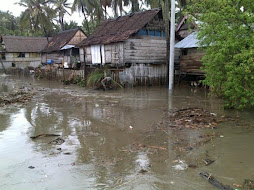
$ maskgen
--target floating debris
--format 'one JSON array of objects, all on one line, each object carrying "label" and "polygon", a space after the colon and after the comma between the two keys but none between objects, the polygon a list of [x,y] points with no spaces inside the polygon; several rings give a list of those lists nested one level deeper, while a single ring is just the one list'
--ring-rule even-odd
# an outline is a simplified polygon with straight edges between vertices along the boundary
[{"label": "floating debris", "polygon": [[30,101],[34,95],[35,94],[31,92],[27,92],[25,91],[21,90],[13,93],[6,94],[0,97],[0,104],[2,105],[6,105],[16,103],[26,103]]},{"label": "floating debris", "polygon": [[254,190],[254,180],[246,179],[245,178],[243,185],[243,189],[248,190]]},{"label": "floating debris", "polygon": [[205,164],[207,166],[213,163],[215,160],[211,160],[207,158],[202,160]]},{"label": "floating debris", "polygon": [[170,115],[168,117],[171,123],[170,125],[176,128],[182,127],[195,129],[200,128],[216,128],[218,124],[219,120],[216,119],[216,114],[212,114],[209,112],[201,108],[184,108],[186,109],[181,109],[174,112]]},{"label": "floating debris", "polygon": [[178,164],[171,167],[174,168],[176,170],[180,170],[181,171],[186,170],[189,166],[182,160],[178,160]]},{"label": "floating debris", "polygon": [[50,137],[61,136],[57,134],[41,134],[39,135],[30,137],[31,139],[35,139],[45,137]]},{"label": "floating debris", "polygon": [[64,143],[65,141],[65,140],[61,138],[58,138],[54,140],[49,143],[50,144],[60,145]]},{"label": "floating debris", "polygon": [[209,180],[207,181],[218,189],[223,190],[235,190],[229,186],[226,186],[221,183],[215,179],[212,175],[206,172],[201,172],[200,175],[201,177],[207,180]]}]

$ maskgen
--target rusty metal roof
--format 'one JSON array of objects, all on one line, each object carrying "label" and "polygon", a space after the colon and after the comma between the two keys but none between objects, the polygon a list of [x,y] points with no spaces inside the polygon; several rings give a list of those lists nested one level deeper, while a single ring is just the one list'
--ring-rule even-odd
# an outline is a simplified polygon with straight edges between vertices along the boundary
[{"label": "rusty metal roof", "polygon": [[[78,31],[80,30],[84,33],[82,29],[80,28],[76,28],[74,29],[68,30],[61,32],[58,33],[54,36],[53,37],[42,51],[43,52],[47,53],[50,52],[60,51],[61,49],[62,48],[69,43]],[[73,45],[75,44],[70,44]]]},{"label": "rusty metal roof", "polygon": [[123,16],[117,18],[104,21],[100,23],[100,24],[92,35],[86,39],[85,39],[77,46],[86,46],[100,44],[107,44],[117,42],[124,41],[131,37],[132,35],[136,33],[141,29],[151,20],[162,10],[160,9],[153,9],[145,11],[134,13],[129,15]]},{"label": "rusty metal roof", "polygon": [[26,52],[31,53],[35,53],[39,52],[46,46],[48,42],[46,37],[31,37],[13,36],[2,36],[1,39],[4,43],[5,47],[4,51],[6,52],[15,53],[19,53],[23,52],[24,53]]}]

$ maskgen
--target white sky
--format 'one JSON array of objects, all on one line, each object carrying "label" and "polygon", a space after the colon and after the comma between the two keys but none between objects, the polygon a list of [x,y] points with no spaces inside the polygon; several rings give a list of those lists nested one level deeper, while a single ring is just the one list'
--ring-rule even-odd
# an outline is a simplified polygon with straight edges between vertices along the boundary
[{"label": "white sky", "polygon": [[[21,12],[25,10],[24,8],[14,3],[19,2],[19,0],[0,0],[0,10],[4,11],[8,11],[8,10],[13,13],[14,16],[18,16],[22,13]],[[79,24],[80,25],[82,25],[83,18],[84,18],[82,14],[80,14],[77,12],[76,12],[70,16],[69,15],[65,15],[65,19],[68,23],[71,20],[73,20]],[[68,0],[68,2],[72,4],[73,0]]]}]

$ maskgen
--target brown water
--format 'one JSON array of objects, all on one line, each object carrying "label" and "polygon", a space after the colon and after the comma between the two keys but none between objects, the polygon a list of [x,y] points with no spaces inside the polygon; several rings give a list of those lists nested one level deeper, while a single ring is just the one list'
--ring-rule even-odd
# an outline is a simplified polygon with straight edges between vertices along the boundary
[{"label": "brown water", "polygon": [[[22,190],[35,189],[52,190],[59,189],[63,190],[90,189],[140,189],[205,190],[216,189],[205,180],[199,176],[199,172],[206,171],[210,173],[221,182],[232,186],[233,182],[241,185],[244,179],[254,179],[254,130],[251,126],[254,122],[253,112],[223,111],[222,102],[214,97],[209,97],[204,89],[197,89],[186,87],[176,87],[172,95],[166,88],[160,87],[127,89],[107,92],[90,90],[73,86],[63,86],[58,83],[50,81],[38,81],[31,79],[6,77],[0,76],[0,94],[13,91],[18,88],[33,89],[37,92],[33,100],[26,105],[15,104],[0,108],[0,190]],[[219,115],[229,115],[233,117],[239,117],[239,121],[222,123],[216,130],[199,130],[167,131],[168,137],[154,130],[155,126],[163,120],[166,111],[186,107],[201,107]],[[216,131],[219,135],[211,142],[186,152],[176,152],[174,143],[176,139],[182,139],[191,143],[200,135]],[[32,140],[31,136],[50,133],[58,134],[66,141],[61,145],[48,144],[57,137],[46,137]],[[178,158],[184,163],[197,165],[196,169],[190,168],[180,170],[176,167]],[[207,157],[217,160],[212,164],[205,167],[201,160]],[[148,148],[136,148],[140,144],[146,144]],[[143,174],[139,173],[140,169],[148,170]],[[36,168],[28,169],[29,165]]]}]

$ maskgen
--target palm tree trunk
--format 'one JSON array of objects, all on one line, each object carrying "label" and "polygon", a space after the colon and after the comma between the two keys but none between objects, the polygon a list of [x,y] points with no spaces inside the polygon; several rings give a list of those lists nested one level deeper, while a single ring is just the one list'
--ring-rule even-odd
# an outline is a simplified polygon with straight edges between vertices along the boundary
[{"label": "palm tree trunk", "polygon": [[45,35],[47,39],[48,44],[49,43],[49,39],[47,31],[44,25],[43,28]]},{"label": "palm tree trunk", "polygon": [[6,70],[4,65],[2,61],[2,58],[0,58],[0,60],[4,73],[6,73]]},{"label": "palm tree trunk", "polygon": [[83,13],[86,24],[88,35],[90,34],[90,29],[88,20],[83,6],[82,7],[82,13]]}]

